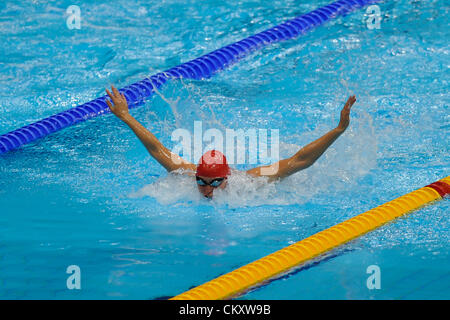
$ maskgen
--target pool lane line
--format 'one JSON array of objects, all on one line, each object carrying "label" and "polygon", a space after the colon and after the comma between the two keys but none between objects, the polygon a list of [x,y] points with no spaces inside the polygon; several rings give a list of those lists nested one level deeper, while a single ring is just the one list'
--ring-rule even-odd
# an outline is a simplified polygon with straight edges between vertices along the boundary
[{"label": "pool lane line", "polygon": [[[144,104],[145,100],[153,95],[155,91],[170,79],[184,78],[200,80],[208,78],[219,71],[235,63],[254,52],[275,42],[283,41],[295,38],[334,18],[347,14],[357,9],[382,1],[383,0],[339,0],[308,13],[289,20],[276,26],[211,52],[200,57],[177,66],[125,87],[119,90],[127,99],[130,109]],[[107,96],[105,95],[91,101],[4,134],[0,136],[0,154],[13,150],[68,127],[87,120],[110,112],[106,102]]]},{"label": "pool lane line", "polygon": [[237,269],[185,292],[170,299],[173,300],[214,300],[231,298],[259,285],[268,280],[286,272],[328,251],[346,243],[395,219],[434,201],[439,200],[450,194],[450,176],[440,180],[395,199],[311,236]]}]

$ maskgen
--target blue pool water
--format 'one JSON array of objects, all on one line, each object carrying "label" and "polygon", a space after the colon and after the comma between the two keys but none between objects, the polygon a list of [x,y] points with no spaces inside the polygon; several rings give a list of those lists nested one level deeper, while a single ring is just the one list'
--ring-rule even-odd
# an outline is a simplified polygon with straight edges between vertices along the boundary
[{"label": "blue pool water", "polygon": [[[390,200],[449,175],[449,31],[448,8],[443,1],[387,1],[379,5],[383,19],[379,29],[367,29],[364,9],[329,23],[299,38],[273,45],[255,53],[212,78],[204,81],[173,81],[132,114],[171,149],[174,145],[169,136],[177,127],[192,130],[194,121],[202,120],[204,128],[279,129],[281,156],[288,156],[337,125],[341,108],[349,94],[357,95],[350,127],[315,165],[279,183],[257,189],[256,184],[239,176],[230,190],[210,202],[199,198],[191,179],[170,176],[153,160],[130,130],[112,115],[95,118],[9,153],[0,156],[0,299],[153,299],[175,295]],[[0,9],[0,65],[0,133],[4,133],[103,95],[104,88],[112,84],[122,87],[324,5],[329,1],[120,1],[78,1],[82,19],[80,31],[67,29],[65,10],[73,1],[1,1]],[[444,200],[415,212],[351,242],[303,268],[244,295],[239,299],[450,299],[449,200]],[[67,290],[67,266],[78,265],[81,270],[81,290]],[[381,290],[368,290],[366,268],[377,264],[381,271]]]}]

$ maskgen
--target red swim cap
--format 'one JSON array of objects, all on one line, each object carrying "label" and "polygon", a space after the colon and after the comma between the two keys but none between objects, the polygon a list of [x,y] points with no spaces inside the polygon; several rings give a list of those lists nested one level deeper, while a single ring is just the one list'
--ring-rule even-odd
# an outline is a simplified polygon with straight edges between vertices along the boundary
[{"label": "red swim cap", "polygon": [[202,176],[210,178],[217,177],[225,177],[230,174],[230,169],[227,163],[226,157],[222,152],[215,150],[210,150],[203,155],[200,159],[197,167],[196,176]]}]

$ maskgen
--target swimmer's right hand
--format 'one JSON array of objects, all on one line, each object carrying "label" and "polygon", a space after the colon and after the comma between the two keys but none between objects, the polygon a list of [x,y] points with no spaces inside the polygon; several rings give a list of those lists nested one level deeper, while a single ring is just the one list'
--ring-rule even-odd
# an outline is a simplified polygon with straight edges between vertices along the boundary
[{"label": "swimmer's right hand", "polygon": [[112,94],[107,88],[106,91],[107,93],[113,103],[112,105],[109,100],[105,100],[108,106],[112,113],[118,117],[118,118],[123,120],[124,119],[129,115],[129,110],[128,106],[127,101],[124,95],[119,93],[119,92],[113,85],[112,88]]}]

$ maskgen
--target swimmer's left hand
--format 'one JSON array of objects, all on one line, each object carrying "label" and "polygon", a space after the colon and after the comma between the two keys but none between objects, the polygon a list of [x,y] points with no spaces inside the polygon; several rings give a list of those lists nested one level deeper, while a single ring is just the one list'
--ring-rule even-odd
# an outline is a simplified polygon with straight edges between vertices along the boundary
[{"label": "swimmer's left hand", "polygon": [[356,99],[355,95],[349,97],[344,107],[341,112],[341,115],[339,124],[337,128],[337,129],[341,131],[345,131],[347,128],[349,124],[350,120],[350,112],[351,108],[356,101]]}]

